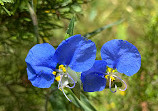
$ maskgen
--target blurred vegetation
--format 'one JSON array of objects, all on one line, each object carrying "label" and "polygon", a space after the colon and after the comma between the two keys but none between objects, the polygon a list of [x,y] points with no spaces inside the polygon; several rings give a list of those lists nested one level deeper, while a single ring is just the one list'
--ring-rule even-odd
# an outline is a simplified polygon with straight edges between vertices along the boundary
[{"label": "blurred vegetation", "polygon": [[[120,39],[127,40],[137,47],[142,57],[142,65],[140,71],[136,74],[130,77],[122,75],[124,80],[128,83],[128,89],[124,92],[119,91],[116,93],[112,94],[108,88],[101,92],[87,93],[83,92],[89,100],[98,111],[158,111],[158,53],[158,0],[94,0],[90,1],[86,0],[17,0],[0,0],[0,77],[0,111],[57,111],[90,110],[88,109],[76,109],[76,107],[66,99],[60,90],[57,90],[57,83],[53,84],[50,89],[40,89],[32,86],[27,78],[25,58],[30,48],[37,43],[49,42],[51,44],[56,48],[64,38],[70,20],[75,13],[76,17],[74,34],[80,34],[84,35],[97,29],[100,27],[113,23],[121,19],[125,20],[118,25],[113,26],[98,34],[90,38],[96,43],[97,49],[97,59],[101,59],[100,54],[100,50],[103,44],[108,41],[114,39]],[[83,102],[84,107],[89,105]]]}]

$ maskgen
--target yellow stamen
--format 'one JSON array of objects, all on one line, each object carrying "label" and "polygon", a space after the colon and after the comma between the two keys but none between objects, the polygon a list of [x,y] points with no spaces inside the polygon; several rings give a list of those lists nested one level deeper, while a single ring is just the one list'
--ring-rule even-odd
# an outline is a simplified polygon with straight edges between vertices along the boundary
[{"label": "yellow stamen", "polygon": [[53,71],[52,74],[55,75],[56,75],[56,71]]},{"label": "yellow stamen", "polygon": [[118,71],[115,69],[116,70],[112,70],[113,73]]},{"label": "yellow stamen", "polygon": [[65,74],[66,72],[66,67],[65,69],[64,65],[60,65],[59,68],[59,70],[62,70]]},{"label": "yellow stamen", "polygon": [[110,75],[105,75],[105,78],[108,79],[108,76]]},{"label": "yellow stamen", "polygon": [[64,73],[66,72],[66,68],[64,66],[62,69]]},{"label": "yellow stamen", "polygon": [[63,69],[64,65],[59,65],[59,70]]},{"label": "yellow stamen", "polygon": [[107,70],[108,72],[112,72],[112,68],[108,68]]},{"label": "yellow stamen", "polygon": [[112,83],[115,79],[115,78],[111,76],[110,76]]},{"label": "yellow stamen", "polygon": [[55,79],[56,81],[60,81],[61,77],[59,76],[58,75]]}]

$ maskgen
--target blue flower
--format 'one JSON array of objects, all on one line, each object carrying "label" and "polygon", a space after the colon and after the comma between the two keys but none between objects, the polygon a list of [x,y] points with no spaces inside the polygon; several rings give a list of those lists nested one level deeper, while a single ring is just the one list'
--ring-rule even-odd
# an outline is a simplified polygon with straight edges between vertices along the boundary
[{"label": "blue flower", "polygon": [[[40,88],[49,88],[54,81],[55,78],[59,83],[58,86],[59,89],[63,90],[64,86],[65,87],[73,88],[75,86],[76,75],[70,75],[69,72],[73,72],[75,74],[75,72],[80,72],[85,71],[91,68],[93,65],[95,61],[96,55],[96,47],[94,43],[90,40],[85,39],[85,38],[80,35],[75,35],[71,37],[70,37],[62,42],[55,51],[54,47],[47,43],[39,44],[38,44],[31,48],[25,60],[27,64],[27,70],[28,78],[31,82],[33,86]],[[69,83],[74,83],[73,87],[68,86]]]},{"label": "blue flower", "polygon": [[[117,85],[115,85],[115,91],[112,91],[111,89],[111,85],[114,80],[115,82],[115,78],[120,80],[124,83],[126,87],[122,91],[126,90],[127,86],[125,82],[120,78],[116,75],[120,75],[118,74],[123,73],[128,76],[132,76],[133,74],[137,73],[140,68],[141,64],[141,56],[136,47],[127,41],[120,40],[116,39],[109,41],[103,45],[103,46],[101,49],[101,54],[102,60],[98,61],[95,62],[92,68],[87,71],[81,73],[81,80],[83,84],[83,87],[84,91],[88,92],[101,91],[105,88],[106,84],[106,80],[109,79],[109,87],[112,92],[116,92],[117,88]],[[108,70],[107,67],[108,65]],[[106,70],[107,69],[107,72]]]}]

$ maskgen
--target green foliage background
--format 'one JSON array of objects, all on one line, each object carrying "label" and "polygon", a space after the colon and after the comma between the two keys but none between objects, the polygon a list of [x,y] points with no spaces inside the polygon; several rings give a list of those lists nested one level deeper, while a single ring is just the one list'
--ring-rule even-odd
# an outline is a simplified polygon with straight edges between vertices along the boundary
[{"label": "green foliage background", "polygon": [[[0,0],[0,111],[72,111],[77,110],[75,111],[86,110],[84,111],[94,110],[91,106],[95,107],[98,111],[158,111],[158,43],[158,0],[94,0],[90,1],[86,0],[13,0]],[[97,59],[101,59],[100,54],[100,50],[103,44],[108,41],[114,39],[121,39],[129,41],[137,47],[142,57],[142,65],[139,72],[131,77],[123,76],[122,78],[128,83],[128,89],[124,92],[111,93],[109,89],[100,92],[88,93],[82,92],[82,100],[80,104],[75,106],[66,99],[60,90],[57,90],[57,83],[54,83],[50,89],[40,89],[32,86],[27,78],[25,58],[30,48],[38,42],[40,43],[47,42],[51,44],[56,48],[64,38],[71,18],[75,13],[76,17],[74,34],[80,34],[84,35],[97,29],[100,27],[113,23],[119,20],[125,20],[121,23],[113,26],[89,38],[96,43],[97,49]],[[39,39],[37,42],[37,36]]]}]

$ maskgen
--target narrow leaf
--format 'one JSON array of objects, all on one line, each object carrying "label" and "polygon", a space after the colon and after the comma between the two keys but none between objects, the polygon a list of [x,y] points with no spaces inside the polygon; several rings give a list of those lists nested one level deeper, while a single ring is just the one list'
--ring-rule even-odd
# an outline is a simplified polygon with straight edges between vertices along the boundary
[{"label": "narrow leaf", "polygon": [[96,110],[93,105],[92,105],[84,94],[81,94],[81,101],[83,101],[83,103],[93,111],[97,111]]},{"label": "narrow leaf", "polygon": [[117,25],[123,22],[125,20],[123,19],[120,20],[115,22],[104,26],[93,31],[89,33],[84,35],[85,38],[89,38],[97,34],[106,29],[110,28],[115,25]]},{"label": "narrow leaf", "polygon": [[2,7],[9,16],[11,16],[10,10],[9,12],[3,5]]},{"label": "narrow leaf", "polygon": [[75,86],[72,90],[78,99],[80,99],[81,86],[80,82],[77,82]]},{"label": "narrow leaf", "polygon": [[84,110],[85,111],[98,111],[92,106],[94,105],[90,105],[92,104],[87,100],[89,99],[86,99],[86,98],[83,94],[81,95],[82,99],[80,100],[76,97],[74,93],[69,89],[67,91],[71,94],[68,95],[70,99],[71,99],[73,104],[78,107]]},{"label": "narrow leaf", "polygon": [[69,24],[68,29],[66,33],[65,39],[66,39],[71,36],[73,35],[74,26],[75,18],[76,17],[72,17],[72,18]]}]

